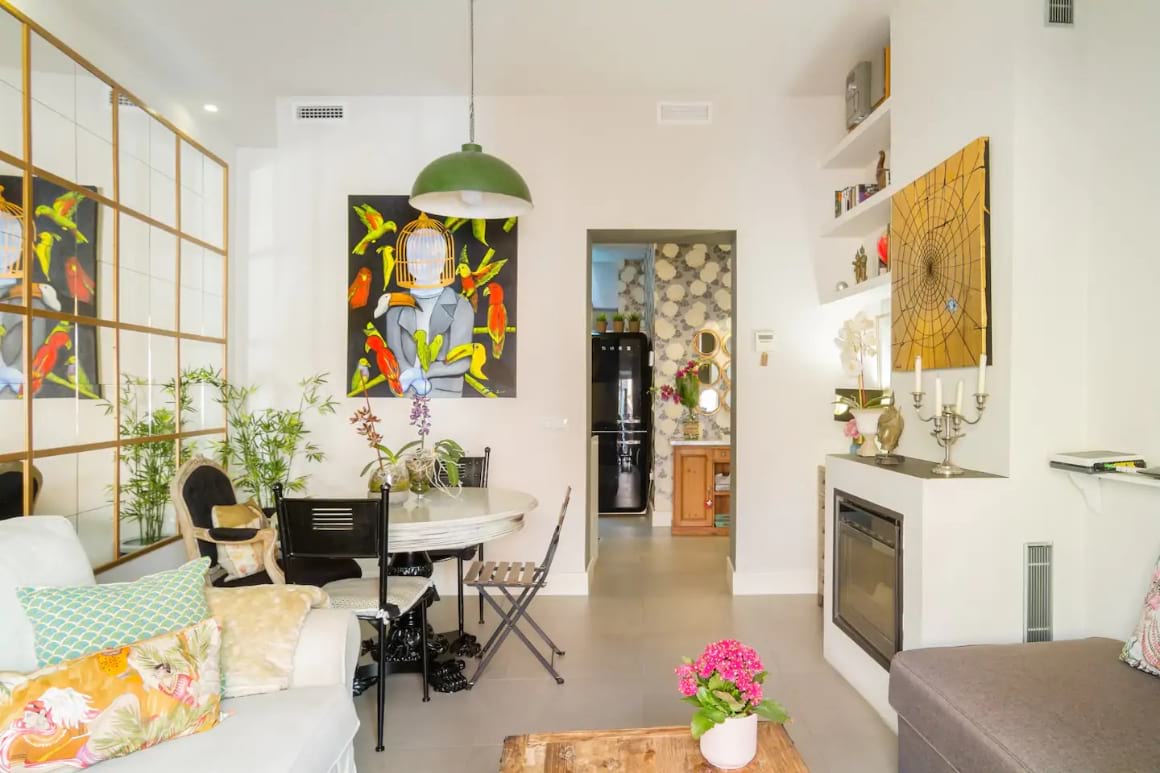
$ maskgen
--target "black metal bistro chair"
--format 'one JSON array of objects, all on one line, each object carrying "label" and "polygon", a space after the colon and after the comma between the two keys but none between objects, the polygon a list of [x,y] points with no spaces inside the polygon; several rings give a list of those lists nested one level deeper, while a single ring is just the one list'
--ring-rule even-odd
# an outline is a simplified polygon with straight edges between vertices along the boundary
[{"label": "black metal bistro chair", "polygon": [[[543,562],[538,566],[532,562],[472,562],[464,581],[467,586],[476,588],[480,595],[501,617],[500,623],[483,648],[483,657],[469,683],[473,687],[489,663],[511,632],[522,641],[559,685],[566,681],[554,669],[554,657],[566,654],[550,638],[527,611],[531,603],[547,581],[561,535],[562,528],[570,499],[571,487],[568,487],[554,532]],[[549,658],[545,657],[519,627],[519,623],[526,620],[549,648]],[[507,601],[510,606],[505,610],[488,591],[498,591]]]},{"label": "black metal bistro chair", "polygon": [[[455,558],[457,562],[457,572],[458,636],[462,642],[465,632],[464,593],[464,564],[478,556],[481,562],[484,558],[484,545],[480,544],[456,550],[428,551],[428,555],[432,563]],[[487,487],[490,462],[490,447],[485,447],[483,456],[463,456],[459,462],[459,482],[464,487]],[[437,470],[437,478],[442,485],[451,486],[445,469],[441,464]],[[479,597],[479,624],[484,624],[484,599]]]},{"label": "black metal bistro chair", "polygon": [[[388,576],[389,485],[383,485],[380,499],[293,499],[283,497],[281,484],[274,488],[283,554],[288,558],[376,558],[380,574],[376,577],[340,580],[323,586],[333,607],[349,609],[375,626],[378,638],[377,722],[376,751],[383,751],[385,693],[386,635],[388,623],[418,607],[423,653],[428,653],[425,598],[434,586],[430,577]],[[429,701],[428,660],[425,656],[422,660],[423,702]],[[286,577],[287,583],[296,583],[295,571],[290,567]]]}]

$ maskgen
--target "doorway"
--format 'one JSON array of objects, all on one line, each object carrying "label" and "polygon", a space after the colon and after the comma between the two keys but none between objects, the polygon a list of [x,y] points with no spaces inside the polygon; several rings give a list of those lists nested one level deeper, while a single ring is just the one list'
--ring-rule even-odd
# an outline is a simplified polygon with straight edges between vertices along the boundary
[{"label": "doorway", "polygon": [[[590,570],[598,557],[601,537],[662,535],[676,539],[711,538],[732,559],[736,529],[735,435],[737,398],[732,362],[736,309],[733,302],[736,271],[735,232],[703,230],[591,230],[588,235],[588,321],[584,334],[592,349],[587,371],[588,418],[591,431],[588,458],[589,504],[586,557]],[[686,439],[694,428],[700,433],[699,439]],[[676,377],[689,374],[679,385]]]}]

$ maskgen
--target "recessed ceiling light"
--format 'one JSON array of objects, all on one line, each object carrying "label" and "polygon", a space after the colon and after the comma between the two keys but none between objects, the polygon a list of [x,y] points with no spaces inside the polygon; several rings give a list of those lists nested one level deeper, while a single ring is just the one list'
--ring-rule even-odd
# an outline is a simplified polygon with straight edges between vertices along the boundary
[{"label": "recessed ceiling light", "polygon": [[211,103],[207,103],[203,105],[203,109],[207,112],[212,113],[216,113],[220,110],[217,105]]}]

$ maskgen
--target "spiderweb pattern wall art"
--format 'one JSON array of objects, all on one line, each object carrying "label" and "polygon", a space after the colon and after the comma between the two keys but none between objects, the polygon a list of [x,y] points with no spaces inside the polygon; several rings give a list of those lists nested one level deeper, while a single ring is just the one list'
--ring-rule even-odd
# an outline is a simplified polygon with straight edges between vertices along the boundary
[{"label": "spiderweb pattern wall art", "polygon": [[921,355],[924,368],[972,367],[985,352],[992,364],[989,283],[990,263],[989,139],[982,136],[895,194],[891,203],[890,247],[892,267],[892,357],[894,370],[913,370],[916,355]]}]

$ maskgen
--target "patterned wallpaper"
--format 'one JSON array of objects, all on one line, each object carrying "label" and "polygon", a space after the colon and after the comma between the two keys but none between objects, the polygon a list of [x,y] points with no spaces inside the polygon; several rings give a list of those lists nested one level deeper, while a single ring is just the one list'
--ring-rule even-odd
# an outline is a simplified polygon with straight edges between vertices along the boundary
[{"label": "patterned wallpaper", "polygon": [[[704,328],[716,330],[723,340],[731,332],[731,304],[732,298],[731,245],[679,245],[670,243],[657,246],[655,259],[654,320],[654,384],[670,383],[677,370],[690,359],[699,358],[693,347],[694,334]],[[672,448],[669,441],[679,438],[683,409],[678,405],[658,403],[654,404],[654,500],[658,509],[666,511],[671,508],[672,486]],[[723,405],[715,414],[700,416],[703,439],[720,439],[724,444],[729,442],[730,411]],[[731,358],[722,348],[714,359],[724,371]],[[724,378],[716,385],[723,395],[725,387]]]},{"label": "patterned wallpaper", "polygon": [[618,296],[619,301],[617,311],[626,317],[633,312],[641,316],[642,322],[642,331],[648,331],[647,323],[649,316],[646,302],[648,289],[648,267],[645,265],[646,261],[626,260],[619,273]]}]

